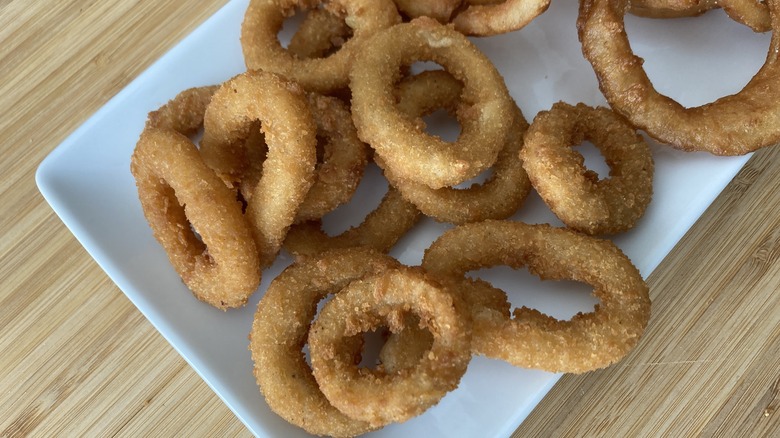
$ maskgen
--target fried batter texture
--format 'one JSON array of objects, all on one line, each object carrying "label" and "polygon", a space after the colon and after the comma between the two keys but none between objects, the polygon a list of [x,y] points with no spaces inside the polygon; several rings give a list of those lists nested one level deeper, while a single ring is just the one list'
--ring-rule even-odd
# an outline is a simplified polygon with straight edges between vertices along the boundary
[{"label": "fried batter texture", "polygon": [[[624,119],[605,107],[594,108],[581,104],[574,106],[559,101],[548,111],[542,111],[536,116],[529,129],[520,156],[533,186],[545,202],[568,227],[589,234],[614,234],[630,230],[642,216],[651,200],[654,163],[648,145]],[[604,178],[585,168],[583,156],[571,148],[587,140],[591,141],[601,152],[610,169],[609,176]]]},{"label": "fried batter texture", "polygon": [[399,263],[394,259],[371,250],[355,248],[328,252],[316,257],[301,259],[286,269],[272,281],[258,305],[250,335],[250,346],[257,382],[271,409],[287,421],[315,435],[342,436],[353,436],[375,429],[368,422],[352,419],[334,407],[322,393],[301,350],[308,341],[309,326],[316,316],[318,302],[327,296],[338,292],[352,281],[398,267]]},{"label": "fried batter texture", "polygon": [[[471,332],[469,311],[458,297],[430,278],[419,268],[398,267],[350,283],[322,308],[309,333],[309,343],[313,373],[322,391],[334,406],[351,417],[368,422],[377,427],[394,422],[402,422],[420,414],[436,403],[448,392],[456,388],[471,358],[470,345]],[[353,359],[360,354],[361,342],[351,342],[361,339],[361,333],[375,330],[386,324],[394,332],[401,331],[408,312],[417,317],[419,324],[433,334],[432,344],[413,367],[394,371],[359,367]]]},{"label": "fried batter texture", "polygon": [[[494,165],[490,169],[493,173],[481,184],[474,183],[468,188],[445,187],[434,189],[422,183],[402,178],[396,175],[391,166],[384,165],[380,157],[376,159],[390,183],[401,192],[405,199],[410,201],[426,215],[438,221],[459,224],[489,219],[504,219],[515,213],[531,190],[531,184],[519,158],[519,152],[523,145],[523,138],[528,124],[517,106],[513,104],[514,116],[510,129],[509,136]],[[421,124],[425,122],[420,118],[442,107],[456,114],[462,85],[449,73],[439,70],[424,72],[404,79],[398,86],[398,107]]]},{"label": "fried batter texture", "polygon": [[250,228],[233,193],[226,187],[213,171],[204,164],[195,145],[185,136],[173,130],[148,127],[143,132],[135,148],[131,161],[131,172],[135,179],[142,208],[156,239],[165,250],[173,266],[183,281],[198,299],[220,309],[242,306],[259,285],[260,275],[258,255]]},{"label": "fried batter texture", "polygon": [[[629,259],[612,243],[564,229],[556,229],[547,224],[531,225],[518,222],[487,221],[459,226],[444,233],[427,249],[421,266],[433,274],[460,278],[468,271],[498,265],[505,265],[515,268],[527,267],[530,272],[546,280],[572,279],[594,286],[593,294],[601,301],[593,312],[576,314],[570,321],[559,321],[536,310],[523,307],[514,310],[511,318],[488,309],[474,313],[472,347],[474,353],[504,360],[516,366],[556,372],[580,373],[608,366],[625,356],[638,342],[649,320],[650,304],[647,285]],[[466,289],[463,294],[479,293]]]},{"label": "fried batter texture", "polygon": [[[512,101],[502,78],[488,58],[463,35],[426,16],[378,32],[358,54],[350,74],[353,118],[360,138],[371,146],[377,155],[398,177],[419,182],[435,189],[458,184],[473,177],[494,164],[499,152],[506,144],[514,114]],[[440,64],[462,84],[461,105],[457,118],[463,130],[455,143],[448,143],[423,131],[420,126],[400,111],[396,105],[395,86],[399,81],[402,68],[417,61],[433,61]]]},{"label": "fried batter texture", "polygon": [[262,176],[254,187],[250,188],[246,211],[260,255],[261,267],[267,267],[272,263],[281,247],[285,237],[313,183],[316,161],[317,129],[307,101],[300,87],[274,74],[259,71],[243,73],[224,83],[214,95],[206,111],[204,123],[205,130],[200,150],[205,162],[212,168],[231,186],[237,186],[249,167],[246,140],[259,121],[268,150],[262,169]]}]

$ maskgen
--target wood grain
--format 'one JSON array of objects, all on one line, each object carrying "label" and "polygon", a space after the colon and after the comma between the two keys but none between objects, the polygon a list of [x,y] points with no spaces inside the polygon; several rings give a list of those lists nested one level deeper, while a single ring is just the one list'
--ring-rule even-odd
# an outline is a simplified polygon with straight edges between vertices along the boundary
[{"label": "wood grain", "polygon": [[[0,0],[0,187],[0,409],[0,436],[250,436],[242,424],[129,302],[97,266],[49,208],[36,189],[33,175],[40,161],[69,134],[145,68],[224,4],[224,0],[192,3],[168,1],[42,1]],[[771,436],[780,433],[780,255],[780,147],[758,153],[649,279],[654,301],[654,315],[645,340],[629,358],[615,367],[581,376],[564,376],[514,436]]]}]

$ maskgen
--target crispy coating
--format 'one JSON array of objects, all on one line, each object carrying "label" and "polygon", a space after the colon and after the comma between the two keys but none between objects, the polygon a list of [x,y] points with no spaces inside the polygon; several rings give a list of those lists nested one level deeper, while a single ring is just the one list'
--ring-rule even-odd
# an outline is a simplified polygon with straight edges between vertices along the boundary
[{"label": "crispy coating", "polygon": [[[404,198],[410,201],[426,215],[438,221],[459,224],[490,219],[504,219],[514,214],[530,192],[531,184],[519,156],[519,152],[523,145],[523,138],[528,124],[517,106],[513,104],[514,118],[510,128],[510,134],[495,163],[491,168],[492,173],[486,181],[480,184],[475,183],[466,189],[447,187],[433,189],[424,184],[397,177],[390,167],[382,165],[381,158],[376,158],[390,183],[400,191]],[[405,79],[398,86],[399,108],[422,124],[420,117],[443,107],[453,113],[456,109],[462,85],[444,70],[427,71]]]},{"label": "crispy coating", "polygon": [[314,255],[330,249],[356,247],[369,247],[381,252],[388,252],[397,241],[407,233],[422,217],[420,211],[411,203],[405,200],[397,190],[390,187],[377,208],[368,214],[362,223],[336,236],[329,236],[322,230],[321,221],[316,220],[298,223],[291,227],[284,244],[286,250],[296,255]]},{"label": "crispy coating", "polygon": [[[552,211],[569,227],[588,234],[614,234],[630,230],[643,215],[652,198],[654,163],[649,147],[641,136],[621,117],[606,108],[600,107],[595,108],[580,104],[573,106],[559,101],[548,111],[542,111],[534,119],[525,138],[525,145],[520,154],[533,186]],[[585,140],[589,140],[600,150],[610,169],[609,176],[601,179],[593,172],[585,168],[583,156],[571,147],[581,144]]]},{"label": "crispy coating", "polygon": [[259,121],[268,149],[267,155],[263,163],[262,176],[251,191],[246,210],[260,256],[261,267],[266,267],[272,263],[313,182],[316,162],[316,127],[305,97],[300,87],[271,73],[261,72],[248,72],[239,75],[223,84],[213,97],[206,111],[204,123],[204,134],[200,149],[206,163],[227,181],[240,181],[248,166],[245,141]]},{"label": "crispy coating", "polygon": [[498,265],[505,265],[515,268],[527,267],[530,272],[544,279],[554,280],[569,279],[593,285],[593,293],[600,301],[594,312],[577,314],[569,321],[559,321],[536,310],[524,307],[515,309],[511,318],[491,311],[474,314],[472,352],[504,360],[516,366],[556,372],[580,373],[607,366],[621,359],[638,343],[650,318],[650,303],[647,285],[629,259],[610,241],[598,239],[567,230],[554,228],[548,224],[532,225],[517,222],[488,220],[484,222],[462,225],[446,232],[432,244],[425,254],[422,267],[431,273],[461,277],[468,271]]},{"label": "crispy coating", "polygon": [[525,26],[548,9],[551,0],[507,0],[494,2],[472,1],[466,0],[467,6],[457,13],[452,21],[456,30],[467,35],[476,36],[491,36],[519,30]]},{"label": "crispy coating", "polygon": [[287,421],[315,435],[343,436],[354,436],[375,429],[366,422],[351,419],[332,406],[320,390],[302,351],[307,341],[310,324],[315,318],[318,302],[330,294],[336,293],[352,281],[400,266],[395,259],[365,248],[353,248],[331,251],[320,256],[299,259],[272,281],[257,307],[250,335],[250,346],[256,380],[271,409]]},{"label": "crispy coating", "polygon": [[[135,179],[142,208],[156,238],[163,247],[176,271],[197,298],[220,309],[243,306],[259,284],[261,275],[256,247],[248,224],[234,195],[203,162],[194,144],[185,136],[173,130],[147,127],[141,135],[131,159],[131,171]],[[196,230],[200,237],[196,236],[192,229]]]},{"label": "crispy coating", "polygon": [[[350,74],[351,81],[353,118],[360,138],[371,146],[387,167],[392,169],[399,178],[416,181],[434,188],[456,185],[473,177],[493,165],[509,134],[513,116],[513,103],[502,77],[488,58],[462,34],[427,17],[421,17],[377,33],[358,54]],[[427,133],[416,123],[397,109],[394,86],[399,82],[402,68],[417,61],[432,61],[440,64],[463,84],[460,109],[457,115],[462,131],[458,139],[451,144]]]},{"label": "crispy coating", "polygon": [[686,108],[672,99],[657,92],[642,67],[642,59],[633,54],[625,31],[623,18],[628,6],[627,0],[585,0],[581,2],[577,26],[584,56],[590,61],[598,78],[600,88],[613,110],[624,116],[635,126],[661,142],[686,151],[705,151],[718,155],[742,155],[780,142],[780,63],[777,58],[780,53],[780,34],[775,30],[780,29],[780,0],[767,0],[774,30],[765,64],[741,91],[698,107]]},{"label": "crispy coating", "polygon": [[[297,82],[307,90],[325,93],[346,87],[348,83],[348,72],[356,52],[364,40],[379,30],[400,22],[400,17],[392,0],[334,0],[322,2],[309,0],[251,0],[241,27],[241,43],[246,65],[249,70],[263,70],[277,73]],[[353,34],[339,49],[327,57],[301,58],[282,47],[277,36],[282,28],[285,19],[294,14],[296,9],[311,9],[323,2],[329,10],[336,15],[345,19]]]},{"label": "crispy coating", "polygon": [[[311,328],[309,335],[310,356],[314,375],[322,391],[331,403],[348,416],[368,422],[373,426],[378,427],[394,422],[402,422],[420,414],[437,403],[448,392],[456,388],[471,358],[470,347],[471,331],[469,313],[465,305],[458,302],[457,296],[428,276],[419,268],[399,267],[350,283],[324,306]],[[432,333],[433,341],[430,348],[413,368],[405,368],[396,372],[388,372],[383,368],[364,368],[355,364],[354,357],[360,354],[361,343],[344,341],[357,338],[363,333],[387,326],[392,331],[398,331],[408,312],[418,316],[421,325]]]}]

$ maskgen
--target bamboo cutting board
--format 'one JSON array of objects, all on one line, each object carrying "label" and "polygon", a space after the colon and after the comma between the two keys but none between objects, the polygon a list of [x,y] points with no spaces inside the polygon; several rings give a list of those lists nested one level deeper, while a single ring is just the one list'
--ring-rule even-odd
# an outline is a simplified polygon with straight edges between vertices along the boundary
[{"label": "bamboo cutting board", "polygon": [[[203,1],[195,8],[176,1],[10,1],[0,2],[0,171],[0,286],[0,436],[247,436],[247,430],[103,273],[46,204],[35,187],[34,172],[41,160],[60,142],[138,74],[223,5],[224,1]],[[780,436],[780,211],[780,148],[758,152],[649,279],[655,312],[645,339],[637,350],[617,366],[582,376],[564,376],[515,434],[520,436]]]}]

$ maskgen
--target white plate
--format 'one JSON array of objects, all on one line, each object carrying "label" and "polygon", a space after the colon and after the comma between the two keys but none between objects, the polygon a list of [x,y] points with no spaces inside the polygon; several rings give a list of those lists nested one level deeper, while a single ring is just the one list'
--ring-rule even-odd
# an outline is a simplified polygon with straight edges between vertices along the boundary
[{"label": "white plate", "polygon": [[[248,0],[236,0],[227,5],[117,95],[46,158],[37,171],[37,184],[48,202],[101,267],[256,436],[292,436],[305,434],[270,412],[255,383],[246,342],[255,307],[268,283],[291,259],[284,254],[265,274],[260,290],[245,308],[223,313],[197,301],[182,284],[144,221],[129,168],[129,159],[148,112],[155,109],[187,87],[221,82],[244,70],[238,31]],[[670,20],[627,19],[631,41],[660,90],[690,106],[738,91],[762,65],[770,36],[755,34],[716,11],[696,19]],[[547,12],[523,30],[508,35],[474,40],[495,62],[528,120],[557,101],[604,104],[590,66],[582,57],[575,30],[576,2],[555,1]],[[417,436],[507,436],[518,426],[560,376],[555,374],[515,368],[498,361],[475,357],[459,388],[423,415],[404,424],[389,426],[375,435],[410,434]],[[614,238],[645,275],[649,275],[746,161],[747,157],[726,158],[680,152],[653,144],[656,167],[653,202],[637,229]],[[498,268],[480,274],[512,292],[512,303],[531,305],[561,318],[593,305],[585,288],[573,283],[543,284],[527,273]],[[392,253],[406,264],[418,264],[425,248],[446,226],[428,221],[401,241]],[[342,229],[359,217],[365,198],[377,203],[382,181],[374,168],[351,206],[328,218],[328,227]],[[559,224],[540,200],[532,196],[514,219]],[[591,156],[587,161],[604,166]]]}]

